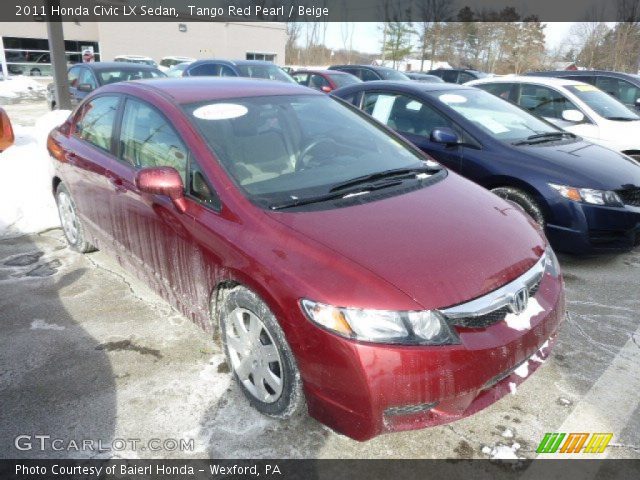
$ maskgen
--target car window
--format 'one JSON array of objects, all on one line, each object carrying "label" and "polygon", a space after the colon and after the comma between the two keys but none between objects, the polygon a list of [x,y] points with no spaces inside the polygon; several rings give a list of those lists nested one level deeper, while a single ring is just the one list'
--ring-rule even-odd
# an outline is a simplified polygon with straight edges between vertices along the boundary
[{"label": "car window", "polygon": [[165,77],[166,75],[158,70],[139,69],[135,68],[113,69],[101,69],[97,71],[100,80],[100,84],[103,85],[124,81],[145,79],[154,78]]},{"label": "car window", "polygon": [[474,85],[474,87],[479,88],[495,95],[506,100],[509,100],[510,92],[513,85],[512,83],[501,83],[488,83],[484,84]]},{"label": "car window", "polygon": [[96,89],[98,86],[94,76],[92,72],[87,68],[83,68],[81,73],[79,77],[78,84],[88,84],[90,85],[92,89]]},{"label": "car window", "polygon": [[617,98],[622,102],[628,105],[635,105],[636,100],[640,98],[640,88],[626,81],[615,78],[602,76],[598,76],[596,79],[596,86],[607,93]]},{"label": "car window", "polygon": [[233,69],[228,66],[224,65],[221,65],[220,68],[219,75],[223,77],[236,77],[237,75]]},{"label": "car window", "polygon": [[599,115],[610,120],[619,120],[623,121],[640,120],[640,117],[617,99],[592,85],[585,84],[583,85],[576,85],[566,86],[567,89],[586,104]]},{"label": "car window", "polygon": [[81,67],[74,67],[69,70],[68,75],[69,86],[77,89],[80,72],[82,70]]},{"label": "car window", "polygon": [[458,76],[458,72],[454,70],[446,70],[442,72],[442,77],[445,82],[452,83],[456,83],[457,81]]},{"label": "car window", "polygon": [[477,78],[473,75],[467,72],[460,72],[459,75],[457,83],[462,84],[469,81],[476,79]]},{"label": "car window", "polygon": [[562,112],[565,110],[578,109],[568,98],[566,98],[563,94],[545,86],[530,84],[522,84],[519,99],[517,103],[532,113],[547,118],[562,119]]},{"label": "car window", "polygon": [[106,151],[110,151],[116,114],[118,109],[120,98],[115,96],[100,96],[88,102],[82,107],[77,120],[74,133],[80,138]]},{"label": "car window", "polygon": [[127,99],[122,120],[120,138],[120,157],[125,161],[137,167],[148,167],[167,166],[175,168],[180,174],[184,183],[185,182],[188,153],[186,147],[175,131],[165,118],[157,110],[146,104],[135,100]]},{"label": "car window", "polygon": [[204,205],[212,208],[218,210],[221,206],[219,198],[199,165],[192,159],[189,163],[189,180],[187,190],[188,195],[189,195]]},{"label": "car window", "polygon": [[360,69],[360,71],[361,77],[363,81],[375,81],[380,79],[377,74],[376,75],[373,71],[366,69]]},{"label": "car window", "polygon": [[260,78],[281,81],[291,83],[297,83],[287,73],[277,66],[272,64],[250,64],[246,65],[239,65],[236,67],[241,77]]},{"label": "car window", "polygon": [[312,74],[310,77],[309,86],[312,88],[320,90],[324,87],[330,87],[329,83],[325,78],[321,76],[316,74]]},{"label": "car window", "polygon": [[352,75],[348,74],[327,74],[333,81],[337,86],[337,88],[358,83],[362,82],[356,77]]},{"label": "car window", "polygon": [[399,94],[373,93],[365,93],[364,102],[364,111],[391,128],[400,132],[429,137],[434,128],[443,127],[453,127],[452,123],[435,109],[425,103],[407,96]]},{"label": "car window", "polygon": [[298,73],[293,75],[294,81],[295,79],[297,83],[301,85],[306,86],[308,85],[309,78],[309,74],[307,73]]},{"label": "car window", "polygon": [[219,76],[219,66],[216,64],[207,63],[205,64],[201,64],[189,69],[189,75],[194,76]]}]

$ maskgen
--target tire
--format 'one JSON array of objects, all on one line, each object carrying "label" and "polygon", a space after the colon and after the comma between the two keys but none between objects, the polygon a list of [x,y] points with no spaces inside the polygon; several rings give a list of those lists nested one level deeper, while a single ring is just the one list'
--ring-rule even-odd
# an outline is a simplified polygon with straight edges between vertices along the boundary
[{"label": "tire", "polygon": [[271,417],[283,419],[288,418],[302,410],[304,399],[300,374],[294,357],[282,331],[275,317],[264,302],[253,292],[242,286],[238,286],[223,292],[219,310],[220,336],[228,365],[243,393],[251,405],[260,412]]},{"label": "tire", "polygon": [[84,229],[77,215],[75,204],[64,184],[60,183],[56,190],[56,202],[61,224],[70,248],[81,253],[87,253],[97,250],[94,246],[86,240]]},{"label": "tire", "polygon": [[543,228],[544,228],[546,224],[543,212],[533,196],[526,192],[512,187],[499,187],[491,190],[492,192],[505,200],[515,204],[522,208],[531,218]]}]

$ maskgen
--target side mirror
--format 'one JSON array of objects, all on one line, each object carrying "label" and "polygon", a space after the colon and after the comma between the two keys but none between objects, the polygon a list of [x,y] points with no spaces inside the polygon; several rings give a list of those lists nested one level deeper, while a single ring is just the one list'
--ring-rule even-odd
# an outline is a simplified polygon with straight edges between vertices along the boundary
[{"label": "side mirror", "polygon": [[640,108],[640,98],[637,98],[634,103],[636,104],[634,105],[638,108]]},{"label": "side mirror", "polygon": [[140,170],[136,175],[135,182],[138,189],[142,192],[150,194],[167,196],[171,199],[176,209],[181,213],[186,212],[186,201],[184,195],[184,185],[181,177],[177,170],[171,167],[152,167]]},{"label": "side mirror", "polygon": [[430,139],[432,142],[450,145],[458,144],[460,140],[458,134],[452,129],[448,127],[440,127],[435,129],[431,132]]},{"label": "side mirror", "polygon": [[10,119],[9,119],[8,115],[4,109],[0,107],[0,152],[4,151],[14,143],[15,138]]},{"label": "side mirror", "polygon": [[575,123],[579,123],[583,121],[584,121],[585,117],[583,113],[578,110],[572,109],[568,109],[570,110],[564,110],[561,115],[564,120],[570,122]]},{"label": "side mirror", "polygon": [[92,84],[84,83],[82,83],[78,85],[77,89],[80,91],[87,92],[91,92],[93,89],[94,88],[90,85]]}]

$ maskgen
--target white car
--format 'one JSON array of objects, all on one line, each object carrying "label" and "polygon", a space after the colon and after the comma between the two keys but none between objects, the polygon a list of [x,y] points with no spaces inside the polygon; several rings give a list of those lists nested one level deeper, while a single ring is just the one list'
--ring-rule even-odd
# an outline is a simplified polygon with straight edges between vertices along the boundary
[{"label": "white car", "polygon": [[572,80],[546,77],[512,76],[469,81],[466,85],[477,87],[518,105],[563,129],[580,136],[587,140],[627,154],[640,160],[640,116],[613,97],[592,85]]},{"label": "white car", "polygon": [[197,59],[191,57],[175,56],[168,56],[161,58],[158,68],[166,73],[177,65],[183,63],[191,63]]},{"label": "white car", "polygon": [[119,55],[114,58],[114,62],[124,62],[142,64],[151,66],[158,67],[158,63],[149,57],[137,55]]}]

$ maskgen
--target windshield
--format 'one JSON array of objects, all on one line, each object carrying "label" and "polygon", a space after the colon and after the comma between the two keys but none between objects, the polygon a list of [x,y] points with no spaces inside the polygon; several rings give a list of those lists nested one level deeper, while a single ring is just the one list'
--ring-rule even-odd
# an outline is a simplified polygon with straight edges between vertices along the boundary
[{"label": "windshield", "polygon": [[380,67],[375,70],[384,80],[411,80],[404,74],[396,70],[389,68],[382,68]]},{"label": "windshield", "polygon": [[259,78],[288,82],[292,83],[296,83],[294,79],[276,65],[257,65],[238,65],[236,67],[242,77]]},{"label": "windshield", "polygon": [[349,108],[329,96],[310,95],[254,97],[213,101],[183,106],[188,116],[196,125],[229,174],[249,198],[265,207],[327,194],[335,187],[348,181],[388,170],[425,167],[425,158],[402,142],[391,136],[365,115]]},{"label": "windshield", "polygon": [[482,90],[476,89],[454,90],[429,92],[431,96],[463,116],[485,132],[495,138],[499,140],[511,143],[523,140],[533,135],[559,132],[560,130],[530,114],[510,103]]},{"label": "windshield", "polygon": [[350,85],[357,83],[361,83],[362,81],[356,77],[350,74],[327,74],[327,76],[331,78],[338,88],[345,86]]},{"label": "windshield", "polygon": [[167,76],[159,70],[139,69],[133,68],[121,69],[108,69],[96,71],[100,80],[100,84],[103,85],[124,81],[145,79],[165,77]]},{"label": "windshield", "polygon": [[628,121],[635,120],[640,120],[640,117],[634,113],[623,104],[608,94],[591,85],[573,85],[564,87],[585,103],[599,115],[607,119],[614,120]]}]

